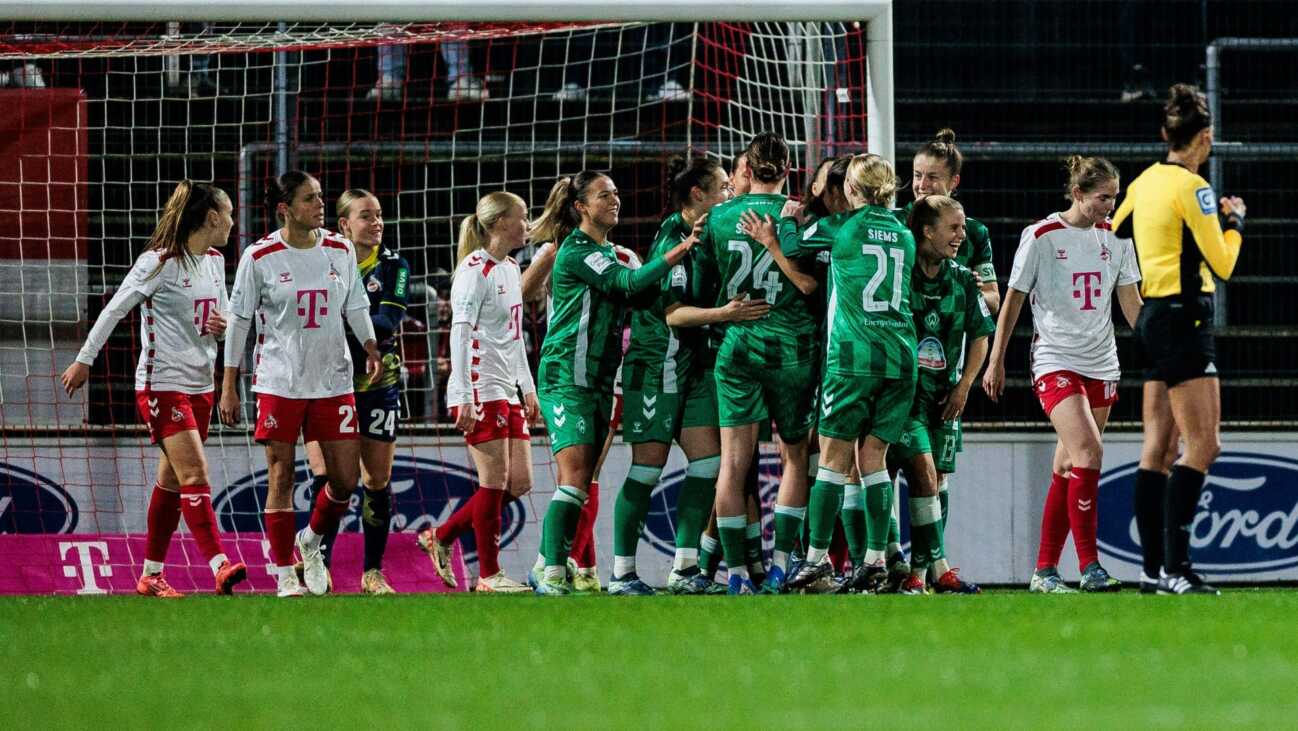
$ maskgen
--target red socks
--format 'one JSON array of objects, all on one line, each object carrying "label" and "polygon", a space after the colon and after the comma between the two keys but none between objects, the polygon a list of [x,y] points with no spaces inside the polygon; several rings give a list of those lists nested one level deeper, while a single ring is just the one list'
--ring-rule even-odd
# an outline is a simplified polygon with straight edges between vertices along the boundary
[{"label": "red socks", "polygon": [[473,525],[474,507],[480,488],[467,500],[462,503],[453,513],[448,520],[435,530],[436,541],[447,546]]},{"label": "red socks", "polygon": [[[1057,566],[1063,548],[1068,536],[1070,520],[1069,494],[1070,480],[1066,477],[1052,473],[1051,483],[1046,499],[1042,519],[1037,569]],[[1092,547],[1094,544],[1094,524],[1092,524]]]},{"label": "red socks", "polygon": [[581,509],[570,555],[579,568],[591,568],[597,565],[597,561],[593,531],[599,505],[599,481],[593,481],[588,485],[587,500]]},{"label": "red socks", "polygon": [[270,545],[270,554],[273,564],[278,567],[291,567],[294,563],[293,556],[295,533],[295,512],[291,509],[266,511],[264,515],[265,532]]},{"label": "red socks", "polygon": [[1097,510],[1096,499],[1100,474],[1098,470],[1083,468],[1073,468],[1067,489],[1067,511],[1080,568],[1084,569],[1090,564],[1098,560],[1096,545],[1097,523]]},{"label": "red socks", "polygon": [[479,488],[470,502],[473,506],[473,526],[480,576],[485,577],[493,576],[500,572],[498,561],[500,531],[501,527],[501,513],[506,491],[483,486]]},{"label": "red socks", "polygon": [[166,490],[155,483],[147,511],[146,560],[164,563],[171,538],[178,526],[181,515],[181,497],[179,493]]},{"label": "red socks", "polygon": [[310,528],[319,536],[329,535],[335,533],[342,516],[346,514],[350,505],[350,496],[340,502],[331,497],[330,489],[327,485],[318,492],[310,518]]},{"label": "red socks", "polygon": [[207,484],[182,486],[179,502],[185,521],[205,560],[210,561],[219,554],[223,553],[219,537],[216,518],[212,505],[210,488]]}]

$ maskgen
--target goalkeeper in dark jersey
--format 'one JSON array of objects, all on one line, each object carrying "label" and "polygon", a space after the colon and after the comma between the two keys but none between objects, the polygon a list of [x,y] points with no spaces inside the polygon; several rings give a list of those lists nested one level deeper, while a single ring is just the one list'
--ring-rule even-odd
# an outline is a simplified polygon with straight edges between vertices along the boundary
[{"label": "goalkeeper in dark jersey", "polygon": [[567,182],[561,213],[572,230],[557,251],[551,278],[553,304],[538,371],[538,394],[557,464],[557,486],[543,522],[541,549],[528,580],[539,595],[565,595],[571,593],[566,577],[566,563],[589,484],[612,418],[613,380],[620,361],[623,317],[632,297],[655,287],[695,244],[692,237],[674,246],[662,256],[635,270],[621,263],[607,234],[618,223],[621,203],[614,182],[604,174],[585,170]]},{"label": "goalkeeper in dark jersey", "polygon": [[[400,360],[397,337],[406,309],[410,267],[401,256],[382,245],[384,226],[381,206],[374,194],[362,189],[349,189],[340,196],[336,204],[339,232],[354,243],[360,277],[370,300],[370,313],[384,366],[381,379],[371,384],[366,374],[364,349],[350,328],[346,327],[346,338],[355,367],[354,390],[361,437],[361,478],[364,489],[361,520],[364,537],[363,592],[369,594],[391,594],[393,590],[382,573],[382,562],[390,529],[392,502],[390,484],[400,406]],[[308,457],[316,474],[323,475],[323,457],[316,442],[306,444]],[[322,549],[326,565],[330,563],[335,534],[323,538]],[[313,491],[323,490],[327,480],[321,475],[313,481]]]},{"label": "goalkeeper in dark jersey", "polygon": [[956,456],[961,447],[960,416],[988,352],[988,337],[996,327],[973,272],[954,261],[965,238],[965,219],[962,206],[949,196],[931,195],[920,199],[912,208],[908,224],[917,244],[916,266],[912,274],[910,301],[916,331],[918,372],[915,398],[905,432],[889,453],[890,461],[903,469],[907,477],[911,531],[911,572],[898,589],[905,594],[925,594],[925,574],[930,566],[936,578],[934,589],[940,593],[979,593],[977,585],[963,581],[947,561],[944,546],[945,501],[939,500],[938,486],[945,475],[954,473]]}]

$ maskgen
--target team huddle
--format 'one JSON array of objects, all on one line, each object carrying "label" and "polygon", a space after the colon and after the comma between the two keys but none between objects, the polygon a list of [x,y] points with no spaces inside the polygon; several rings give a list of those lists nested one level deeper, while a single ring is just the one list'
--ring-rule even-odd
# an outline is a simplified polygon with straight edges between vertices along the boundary
[{"label": "team huddle", "polygon": [[[1215,454],[1216,422],[1186,405],[1216,391],[1215,349],[1202,307],[1214,273],[1227,278],[1238,254],[1245,209],[1240,199],[1217,199],[1195,171],[1211,146],[1211,124],[1196,92],[1177,85],[1163,126],[1170,157],[1139,176],[1113,221],[1120,183],[1117,168],[1101,158],[1069,158],[1065,209],[1024,229],[1002,302],[987,229],[954,198],[964,161],[948,129],[915,152],[910,203],[896,209],[899,182],[891,163],[875,154],[849,155],[822,160],[800,200],[788,198],[789,147],[777,133],[759,133],[726,169],[717,157],[686,155],[671,160],[667,177],[668,212],[644,260],[609,240],[622,215],[616,183],[604,172],[586,171],[557,181],[538,220],[529,226],[526,201],[507,191],[487,194],[462,225],[451,292],[451,369],[446,399],[478,472],[479,489],[446,522],[417,536],[443,582],[455,587],[450,551],[459,534],[473,530],[479,561],[478,591],[558,595],[602,591],[592,535],[602,463],[618,427],[633,461],[613,506],[613,562],[606,589],[613,595],[687,594],[824,593],[979,594],[946,554],[949,495],[963,443],[960,417],[978,379],[993,400],[1002,395],[1008,338],[1027,299],[1033,311],[1033,390],[1058,435],[1031,592],[1073,593],[1056,568],[1070,532],[1078,555],[1082,591],[1117,591],[1121,585],[1100,564],[1095,542],[1102,434],[1121,376],[1112,317],[1115,299],[1148,360],[1144,398],[1146,444],[1135,498],[1145,560],[1141,591],[1216,592],[1191,570],[1187,539],[1194,499]],[[182,514],[212,567],[218,592],[228,593],[247,573],[220,549],[202,446],[211,417],[217,340],[226,347],[219,416],[229,426],[240,420],[238,382],[247,338],[257,328],[251,383],[257,402],[255,437],[267,450],[265,528],[282,598],[329,591],[330,550],[358,480],[364,487],[365,592],[391,593],[381,567],[391,516],[390,480],[399,396],[396,336],[405,307],[408,266],[382,243],[382,207],[368,191],[350,190],[337,200],[338,234],[324,228],[324,199],[316,179],[296,170],[273,180],[267,199],[283,226],[243,252],[228,300],[220,252],[230,232],[230,201],[218,188],[184,181],[168,203],[155,235],[62,378],[69,394],[80,386],[113,327],[137,304],[144,308],[137,390],[140,415],[162,452],[148,515],[149,536],[140,594],[178,596],[161,575],[167,546]],[[497,560],[502,509],[531,489],[530,430],[544,420],[557,467],[556,488],[543,520],[539,553],[525,584],[505,576]],[[673,442],[688,461],[675,509],[675,557],[669,576],[643,580],[635,564],[643,526]],[[778,441],[781,470],[773,511],[774,552],[763,552],[756,455],[763,441]],[[295,534],[292,501],[296,442],[305,440],[315,478],[310,524]],[[544,299],[549,319],[535,379],[523,348],[523,307]],[[1149,202],[1169,173],[1190,191],[1191,211],[1178,200]],[[1203,254],[1171,283],[1163,273],[1172,247]],[[1194,239],[1165,245],[1157,216],[1184,219]],[[509,255],[531,241],[537,251],[526,271]],[[903,551],[898,523],[903,507],[910,517],[910,555]],[[897,476],[905,476],[908,500],[900,505]]]}]

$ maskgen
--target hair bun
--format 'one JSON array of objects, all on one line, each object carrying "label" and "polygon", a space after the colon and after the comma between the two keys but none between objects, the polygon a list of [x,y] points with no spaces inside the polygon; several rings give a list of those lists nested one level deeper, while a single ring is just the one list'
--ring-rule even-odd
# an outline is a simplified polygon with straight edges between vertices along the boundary
[{"label": "hair bun", "polygon": [[667,164],[667,176],[669,185],[682,173],[689,167],[689,157],[684,153],[677,153],[670,157]]},{"label": "hair bun", "polygon": [[942,128],[935,134],[934,141],[950,145],[955,143],[956,138],[956,134],[951,128]]}]

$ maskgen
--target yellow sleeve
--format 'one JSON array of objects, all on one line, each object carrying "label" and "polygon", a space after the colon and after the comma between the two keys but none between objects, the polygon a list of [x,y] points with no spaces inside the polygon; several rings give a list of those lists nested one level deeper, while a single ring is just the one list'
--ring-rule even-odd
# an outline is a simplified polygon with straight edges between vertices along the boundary
[{"label": "yellow sleeve", "polygon": [[[1133,189],[1129,189],[1126,196],[1111,219],[1112,229],[1119,238],[1130,239],[1134,238],[1132,234],[1132,220],[1136,195]],[[1122,228],[1125,223],[1127,228]]]},{"label": "yellow sleeve", "polygon": [[1202,177],[1194,176],[1177,197],[1177,201],[1182,219],[1190,230],[1206,264],[1217,277],[1224,280],[1230,277],[1238,259],[1242,237],[1238,231],[1230,230],[1223,233],[1218,215],[1217,199],[1213,190]]}]

